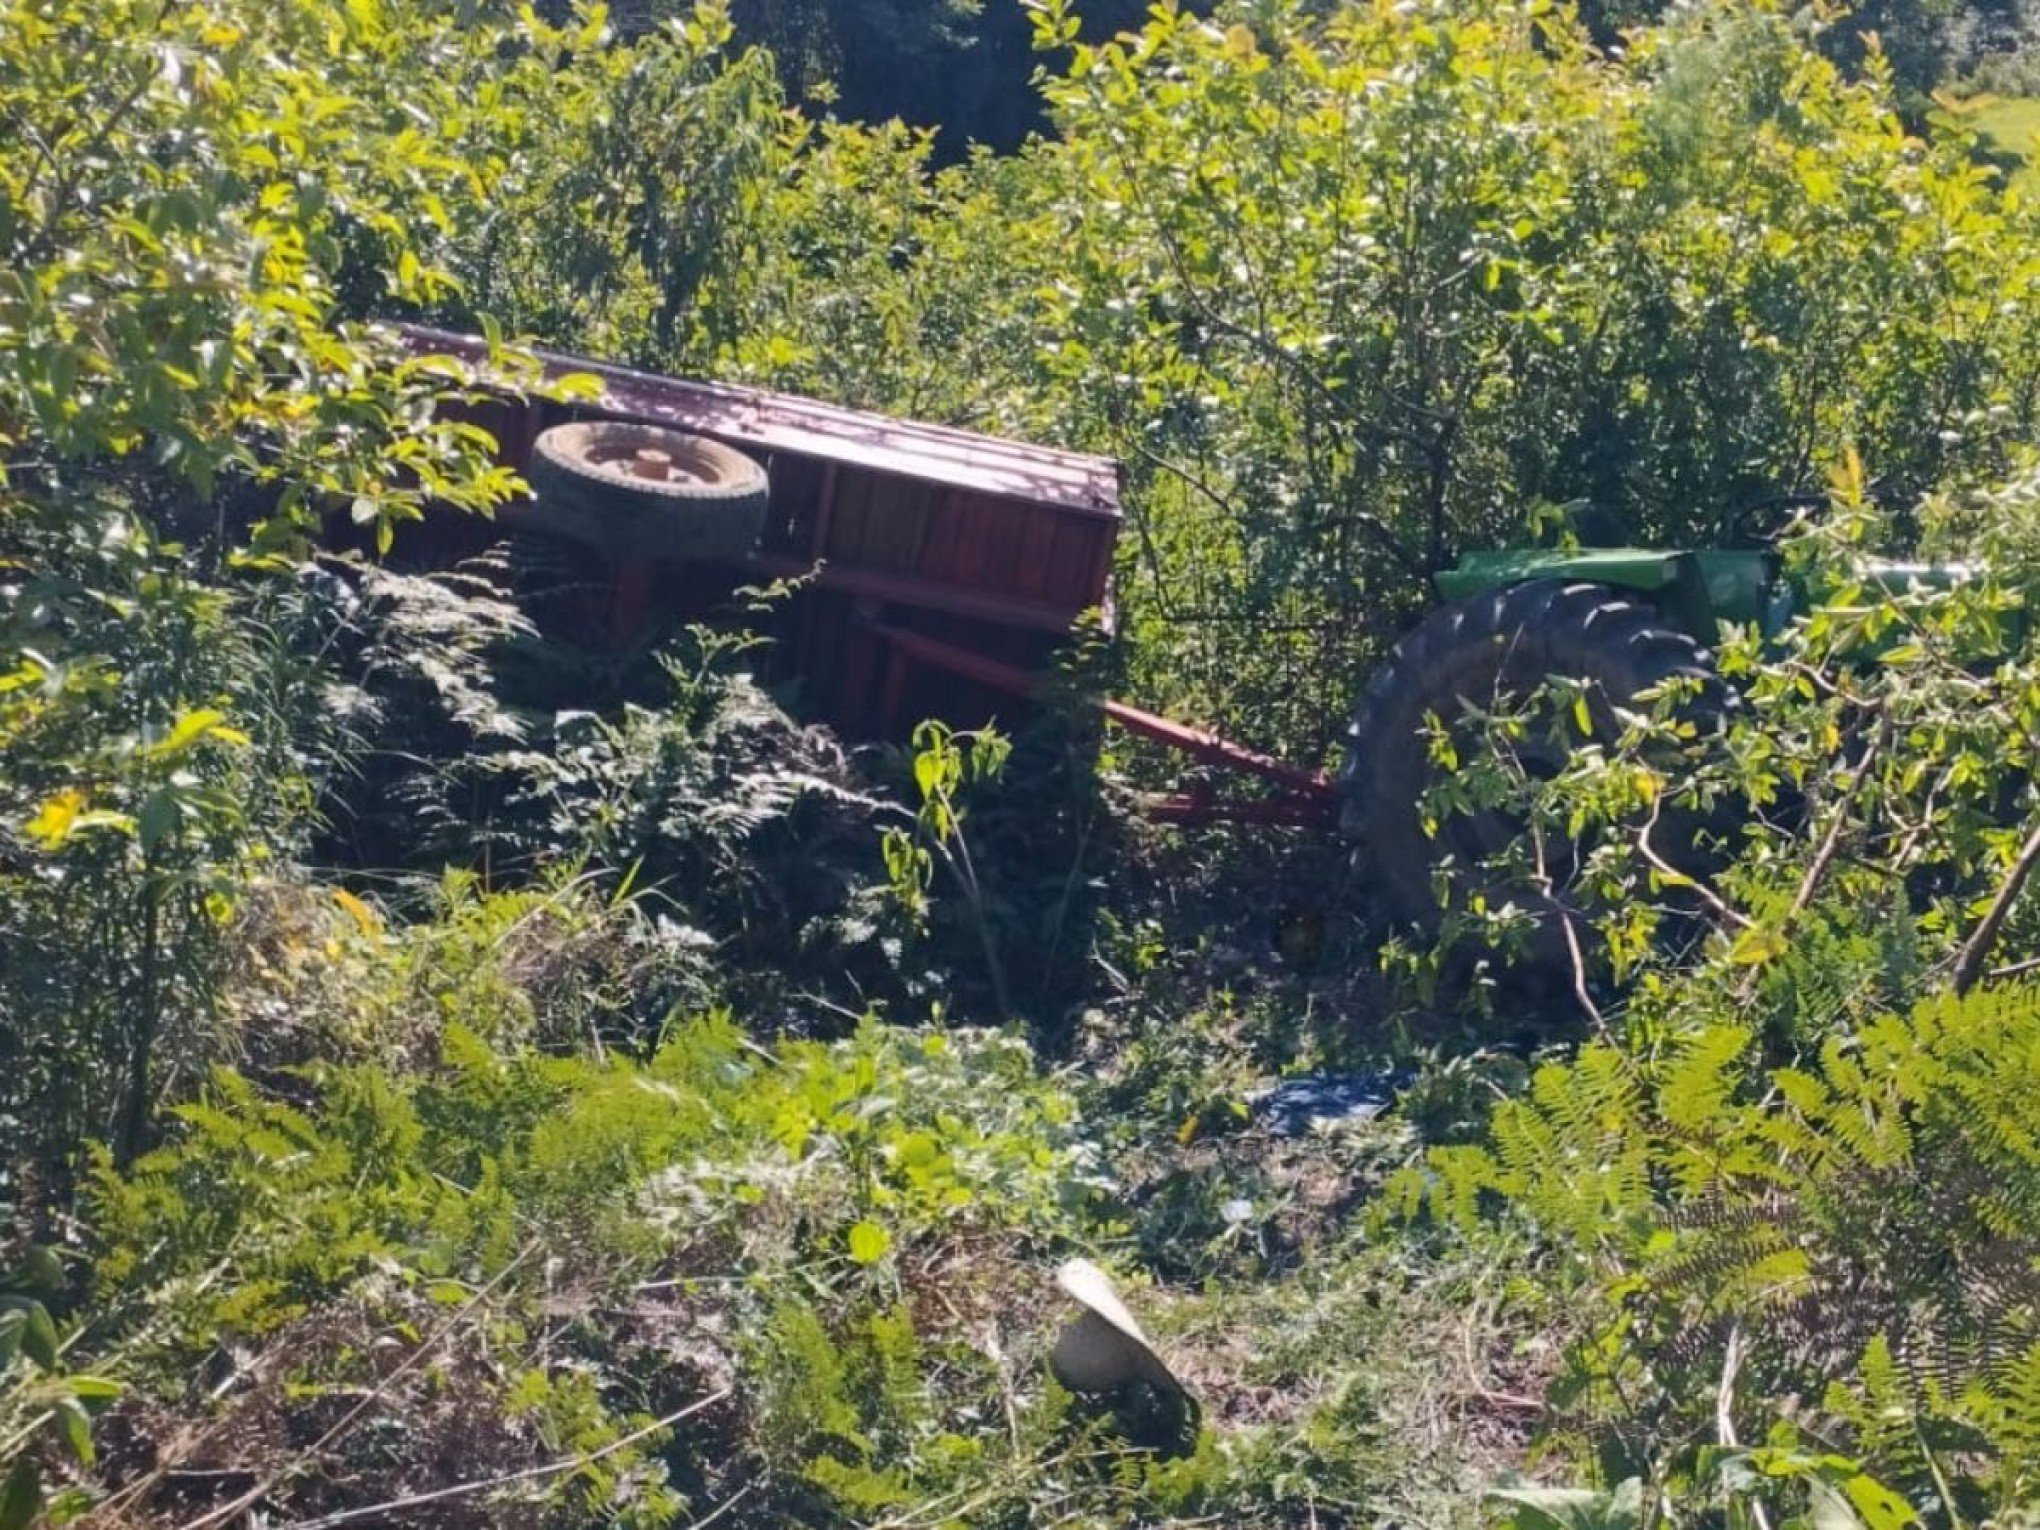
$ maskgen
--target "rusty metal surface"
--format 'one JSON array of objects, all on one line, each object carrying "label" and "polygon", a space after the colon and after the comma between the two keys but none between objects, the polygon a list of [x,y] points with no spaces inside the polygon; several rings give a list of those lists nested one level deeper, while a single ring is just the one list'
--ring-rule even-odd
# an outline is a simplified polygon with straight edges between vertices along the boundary
[{"label": "rusty metal surface", "polygon": [[[540,348],[536,353],[550,376],[579,371],[600,378],[605,391],[589,408],[667,424],[766,452],[782,450],[939,485],[1021,500],[1118,520],[1120,484],[1117,466],[1109,459],[840,408],[809,399],[746,388],[665,377]],[[394,330],[420,354],[444,353],[474,360],[486,351],[481,338],[401,323]]]}]

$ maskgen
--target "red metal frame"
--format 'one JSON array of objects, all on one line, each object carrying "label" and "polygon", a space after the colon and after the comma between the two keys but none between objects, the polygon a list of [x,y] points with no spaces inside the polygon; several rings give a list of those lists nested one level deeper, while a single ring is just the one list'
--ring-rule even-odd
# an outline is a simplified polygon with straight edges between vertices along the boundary
[{"label": "red metal frame", "polygon": [[[1223,821],[1326,827],[1335,821],[1339,804],[1338,789],[1323,773],[1307,771],[1242,746],[1215,733],[1183,724],[1109,698],[1099,704],[1104,718],[1127,730],[1208,764],[1266,779],[1281,789],[1278,796],[1257,802],[1227,801],[1201,787],[1144,802],[1142,811],[1159,820],[1193,824]],[[1015,695],[1029,696],[1040,688],[1040,676],[908,629],[874,624],[873,630],[902,658],[923,662]]]}]

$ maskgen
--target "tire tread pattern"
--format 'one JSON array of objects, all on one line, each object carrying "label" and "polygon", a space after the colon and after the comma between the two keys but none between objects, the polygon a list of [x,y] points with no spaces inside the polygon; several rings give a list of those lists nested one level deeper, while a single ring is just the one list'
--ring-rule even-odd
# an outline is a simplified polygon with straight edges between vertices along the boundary
[{"label": "tire tread pattern", "polygon": [[[512,526],[578,541],[617,561],[740,558],[757,542],[766,514],[770,486],[764,468],[743,453],[710,439],[628,422],[588,421],[553,427],[538,436],[525,472],[535,498],[504,509],[503,519]],[[710,468],[708,476],[678,476],[663,481],[635,479],[599,463],[591,454],[598,449],[615,454],[640,447],[665,449]]]},{"label": "tire tread pattern", "polygon": [[1355,841],[1355,868],[1375,880],[1397,920],[1429,933],[1441,918],[1431,879],[1439,846],[1424,833],[1418,802],[1433,773],[1423,724],[1427,712],[1449,718],[1474,691],[1527,691],[1554,674],[1589,680],[1604,703],[1626,704],[1639,693],[1672,677],[1695,677],[1705,684],[1697,707],[1719,712],[1726,700],[1706,649],[1638,595],[1608,586],[1560,579],[1539,579],[1500,588],[1439,609],[1406,634],[1366,684],[1353,713],[1347,758],[1339,774],[1342,829]]}]

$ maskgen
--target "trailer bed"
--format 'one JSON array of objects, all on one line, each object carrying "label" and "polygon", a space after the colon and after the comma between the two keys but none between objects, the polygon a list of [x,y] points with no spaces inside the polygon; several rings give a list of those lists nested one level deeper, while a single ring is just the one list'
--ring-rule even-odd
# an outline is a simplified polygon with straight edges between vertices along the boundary
[{"label": "trailer bed", "polygon": [[[559,352],[536,351],[548,378],[582,372],[601,381],[600,397],[571,403],[519,397],[480,407],[474,416],[496,436],[503,461],[522,469],[541,431],[577,419],[625,419],[709,436],[752,455],[766,467],[771,485],[766,527],[756,552],[739,564],[629,570],[608,595],[618,632],[649,618],[704,616],[742,583],[785,578],[807,580],[777,618],[771,678],[795,682],[805,710],[855,735],[898,736],[924,715],[970,727],[1014,712],[1012,691],[931,663],[901,632],[1027,672],[1038,672],[1086,612],[1109,624],[1113,554],[1120,522],[1120,474],[1112,460],[850,410],[795,396],[662,376]],[[398,331],[416,352],[480,360],[487,348],[480,338],[403,325]],[[464,531],[477,543],[492,533],[480,524]]]}]

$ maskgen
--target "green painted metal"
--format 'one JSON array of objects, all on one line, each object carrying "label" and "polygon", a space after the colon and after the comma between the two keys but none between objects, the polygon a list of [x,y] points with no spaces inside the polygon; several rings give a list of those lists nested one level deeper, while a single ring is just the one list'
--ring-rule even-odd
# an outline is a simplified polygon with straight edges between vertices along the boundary
[{"label": "green painted metal", "polygon": [[1773,631],[1779,615],[1772,602],[1773,595],[1785,587],[1777,578],[1777,559],[1762,551],[1697,551],[1689,555],[1704,594],[1704,625],[1694,634],[1711,643],[1719,623],[1756,624],[1767,633]]},{"label": "green painted metal", "polygon": [[1600,548],[1575,550],[1517,549],[1470,553],[1434,579],[1441,596],[1454,601],[1532,579],[1559,578],[1602,584],[1651,595],[1672,621],[1702,641],[1712,641],[1720,622],[1758,622],[1771,631],[1775,560],[1766,552],[1706,551],[1629,548]]},{"label": "green painted metal", "polygon": [[1486,591],[1541,578],[1569,578],[1650,592],[1666,588],[1676,576],[1677,553],[1638,549],[1593,549],[1572,552],[1529,548],[1467,553],[1454,568],[1440,572],[1433,582],[1447,600],[1458,601]]},{"label": "green painted metal", "polygon": [[[1470,553],[1433,580],[1441,595],[1453,602],[1534,579],[1559,578],[1602,584],[1649,595],[1671,622],[1703,643],[1714,643],[1721,623],[1752,624],[1767,638],[1775,635],[1808,606],[1808,593],[1780,576],[1777,557],[1764,551],[1599,548],[1578,550],[1512,549]],[[1861,566],[1864,582],[1895,594],[1910,589],[1950,589],[1976,577],[1969,565],[1878,561]]]}]

